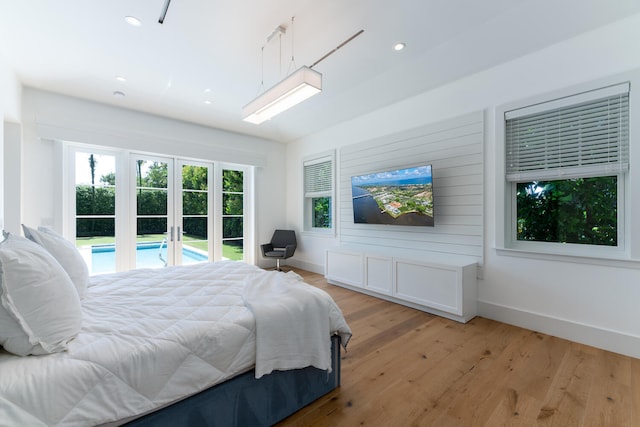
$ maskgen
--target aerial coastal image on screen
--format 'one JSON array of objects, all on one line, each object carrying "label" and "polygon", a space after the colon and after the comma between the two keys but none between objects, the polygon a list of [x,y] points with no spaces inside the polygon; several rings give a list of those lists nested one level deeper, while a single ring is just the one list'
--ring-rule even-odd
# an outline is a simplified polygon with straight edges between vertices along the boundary
[{"label": "aerial coastal image on screen", "polygon": [[354,222],[359,223],[380,223],[410,225],[433,225],[433,203],[431,165],[413,168],[371,174],[352,177],[352,192],[354,211]]}]

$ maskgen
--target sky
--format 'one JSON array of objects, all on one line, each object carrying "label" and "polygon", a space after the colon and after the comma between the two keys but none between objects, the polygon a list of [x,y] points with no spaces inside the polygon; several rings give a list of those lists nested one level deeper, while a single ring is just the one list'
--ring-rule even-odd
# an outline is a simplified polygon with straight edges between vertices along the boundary
[{"label": "sky", "polygon": [[369,174],[352,178],[352,185],[380,184],[391,181],[395,182],[401,180],[421,178],[425,178],[425,183],[431,182],[431,165],[388,171]]},{"label": "sky", "polygon": [[[91,174],[88,160],[90,153],[77,152],[76,155],[75,170],[76,176],[76,180],[75,184],[90,185],[91,183]],[[96,162],[95,184],[100,185],[100,177],[108,174],[111,172],[115,173],[115,156],[109,155],[94,154],[94,158]]]},{"label": "sky", "polygon": [[[75,185],[91,185],[91,172],[89,164],[89,160],[90,153],[76,152],[75,169]],[[112,155],[94,154],[94,158],[96,162],[95,185],[101,185],[100,179],[101,177],[110,173],[115,173],[116,169],[116,157]],[[143,176],[146,175],[146,171],[153,163],[153,161],[146,161],[142,167]]]}]

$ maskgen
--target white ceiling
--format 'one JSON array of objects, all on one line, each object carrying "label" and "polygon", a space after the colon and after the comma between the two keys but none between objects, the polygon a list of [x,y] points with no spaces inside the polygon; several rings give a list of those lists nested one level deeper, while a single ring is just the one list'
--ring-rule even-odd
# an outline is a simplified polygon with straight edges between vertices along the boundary
[{"label": "white ceiling", "polygon": [[[157,23],[166,0],[0,0],[0,55],[10,64],[24,85],[237,132],[283,141],[290,141],[416,94],[639,12],[640,0],[379,0],[172,0],[163,24]],[[240,121],[241,108],[259,94],[263,74],[265,90],[299,66],[312,64],[361,29],[365,32],[313,68],[323,74],[323,92],[260,126]],[[279,24],[288,28],[284,36],[266,40]],[[143,26],[131,27],[123,18],[130,15],[140,18]],[[406,42],[406,49],[398,53],[391,48],[397,42]],[[125,92],[126,97],[114,97],[113,91]],[[115,76],[126,76],[127,82],[116,81]]]}]

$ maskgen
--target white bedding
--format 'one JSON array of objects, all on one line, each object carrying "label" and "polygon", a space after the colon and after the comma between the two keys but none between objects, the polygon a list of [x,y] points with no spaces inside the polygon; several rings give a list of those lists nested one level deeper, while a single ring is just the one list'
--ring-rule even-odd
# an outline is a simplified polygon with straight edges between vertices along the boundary
[{"label": "white bedding", "polygon": [[303,284],[302,277],[292,272],[286,274],[270,271],[256,278],[246,279],[243,297],[247,306],[251,309],[256,320],[256,348],[255,377],[259,378],[275,370],[284,370],[295,369],[311,366],[331,372],[331,332],[340,333],[342,344],[345,348],[351,336],[351,331],[345,321],[340,310],[331,297],[323,290]]},{"label": "white bedding", "polygon": [[147,412],[204,389],[252,368],[256,357],[256,323],[254,317],[243,301],[245,280],[268,273],[253,266],[235,262],[219,262],[152,270],[142,270],[92,277],[82,302],[83,320],[81,332],[69,345],[69,351],[50,355],[18,357],[0,350],[0,425],[57,426],[81,426],[101,424]]}]

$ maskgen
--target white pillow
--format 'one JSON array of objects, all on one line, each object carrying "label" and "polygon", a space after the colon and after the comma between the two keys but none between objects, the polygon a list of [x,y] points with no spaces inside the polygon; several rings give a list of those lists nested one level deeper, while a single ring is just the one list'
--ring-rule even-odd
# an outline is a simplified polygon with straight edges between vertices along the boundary
[{"label": "white pillow", "polygon": [[22,356],[32,354],[36,355],[59,352],[67,349],[67,343],[76,336],[80,329],[82,318],[80,299],[76,290],[68,275],[60,265],[45,249],[23,237],[5,233],[5,240],[0,243],[0,344],[6,351]]},{"label": "white pillow", "polygon": [[89,270],[82,256],[74,245],[51,229],[44,227],[40,227],[36,230],[26,226],[22,225],[25,236],[29,239],[43,247],[57,260],[67,273],[76,287],[79,297],[82,298],[89,281]]}]

